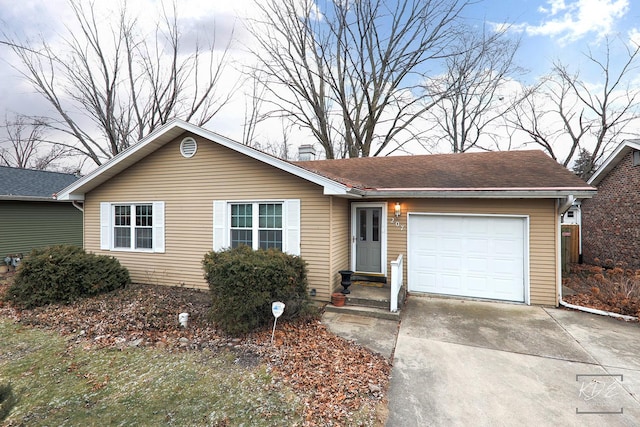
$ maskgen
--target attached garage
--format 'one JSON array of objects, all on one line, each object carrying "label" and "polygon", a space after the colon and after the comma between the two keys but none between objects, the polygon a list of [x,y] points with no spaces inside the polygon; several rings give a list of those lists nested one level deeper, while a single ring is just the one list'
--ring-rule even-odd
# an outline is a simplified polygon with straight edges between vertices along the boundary
[{"label": "attached garage", "polygon": [[451,214],[433,214],[412,213],[408,214],[408,266],[408,291],[519,302],[528,302],[528,216],[516,216]]}]

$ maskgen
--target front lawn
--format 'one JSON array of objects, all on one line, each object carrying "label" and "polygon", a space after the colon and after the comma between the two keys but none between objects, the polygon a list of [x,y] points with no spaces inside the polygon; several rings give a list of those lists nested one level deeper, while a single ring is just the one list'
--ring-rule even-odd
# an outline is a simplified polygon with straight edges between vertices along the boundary
[{"label": "front lawn", "polygon": [[[83,300],[70,305],[56,305],[28,310],[19,310],[0,302],[0,386],[10,381],[18,402],[3,425],[207,425],[212,426],[259,425],[338,425],[371,426],[384,424],[385,395],[390,371],[389,363],[381,356],[333,335],[317,320],[278,324],[275,342],[271,345],[271,330],[265,330],[240,338],[229,337],[217,332],[207,318],[210,305],[208,292],[179,288],[135,285],[109,294]],[[190,313],[189,327],[185,330],[177,324],[180,312]],[[0,284],[0,296],[6,287]]]},{"label": "front lawn", "polygon": [[207,349],[197,352],[172,353],[166,349],[151,348],[101,349],[87,349],[69,344],[67,339],[57,334],[4,320],[0,322],[0,383],[10,382],[18,402],[6,421],[6,425],[52,426],[153,425],[202,425],[225,426],[229,425],[284,426],[301,424],[302,400],[289,388],[275,381],[264,365],[250,368],[234,363],[235,358],[232,352],[215,353]]}]

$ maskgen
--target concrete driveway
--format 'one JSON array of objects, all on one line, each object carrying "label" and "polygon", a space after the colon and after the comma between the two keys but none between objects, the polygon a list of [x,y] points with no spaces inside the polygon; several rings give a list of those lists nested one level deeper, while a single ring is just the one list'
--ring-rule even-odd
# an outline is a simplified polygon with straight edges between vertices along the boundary
[{"label": "concrete driveway", "polygon": [[389,397],[389,417],[386,426],[507,426],[518,425],[545,426],[550,425],[579,426],[640,426],[640,325],[584,313],[556,309],[474,301],[411,296],[405,307],[395,350]]}]

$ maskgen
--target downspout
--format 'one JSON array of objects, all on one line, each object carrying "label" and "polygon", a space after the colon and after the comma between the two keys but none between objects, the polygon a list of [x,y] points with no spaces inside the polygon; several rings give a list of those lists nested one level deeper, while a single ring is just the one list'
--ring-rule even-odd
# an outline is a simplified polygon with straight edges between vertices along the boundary
[{"label": "downspout", "polygon": [[566,199],[562,200],[563,199],[559,199],[560,204],[558,208],[558,211],[559,215],[562,215],[572,206],[575,201],[575,197],[572,195],[568,195]]},{"label": "downspout", "polygon": [[557,199],[558,213],[556,216],[556,231],[557,235],[556,240],[556,275],[557,297],[558,305],[561,304],[563,296],[562,291],[562,261],[561,244],[562,240],[561,231],[561,219],[562,217],[561,208],[566,205],[566,201],[563,205],[562,199]]},{"label": "downspout", "polygon": [[582,220],[581,203],[576,204],[576,205],[578,212],[577,221],[578,219],[579,233],[579,263],[582,264],[583,262],[582,240]]},{"label": "downspout", "polygon": [[82,205],[79,205],[77,201],[72,201],[72,204],[74,207],[82,212],[84,212],[83,207]]}]

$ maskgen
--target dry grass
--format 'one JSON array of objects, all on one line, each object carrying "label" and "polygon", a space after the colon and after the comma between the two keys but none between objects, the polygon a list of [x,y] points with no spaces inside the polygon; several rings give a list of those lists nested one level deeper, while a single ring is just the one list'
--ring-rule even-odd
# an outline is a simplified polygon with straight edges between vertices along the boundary
[{"label": "dry grass", "polygon": [[[384,425],[384,410],[390,367],[383,357],[331,334],[317,320],[278,324],[275,344],[270,343],[270,330],[235,338],[220,334],[208,319],[209,293],[190,289],[135,285],[119,291],[67,305],[55,305],[23,311],[0,302],[0,384],[10,381],[19,401],[7,420],[5,426],[32,425],[276,425],[308,425],[365,426]],[[185,329],[178,325],[178,312],[190,312],[189,328]],[[0,296],[7,286],[0,283]]]},{"label": "dry grass", "polygon": [[563,284],[576,292],[575,296],[568,296],[564,298],[567,302],[579,305],[584,305],[603,310],[625,315],[640,317],[640,270],[627,269],[623,264],[614,265],[610,262],[610,268],[592,265],[572,265],[569,273],[563,280]]}]

